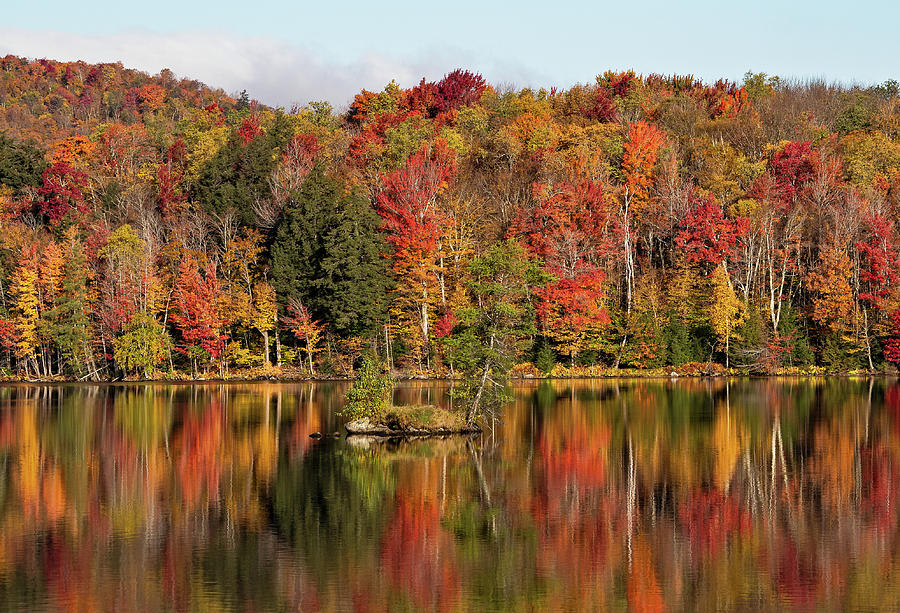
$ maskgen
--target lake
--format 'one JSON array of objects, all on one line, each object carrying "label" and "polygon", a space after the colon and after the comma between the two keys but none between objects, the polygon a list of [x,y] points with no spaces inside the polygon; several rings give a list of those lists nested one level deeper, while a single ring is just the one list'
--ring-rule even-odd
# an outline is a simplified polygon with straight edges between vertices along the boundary
[{"label": "lake", "polygon": [[[897,511],[900,495],[900,387],[895,379],[733,379],[530,381],[515,385],[515,399],[480,437],[384,443],[309,435],[343,431],[340,415],[346,383],[278,384],[8,386],[0,388],[0,609],[37,611],[668,611],[900,610],[900,544]],[[447,402],[445,383],[401,383],[395,392],[396,403]]]}]

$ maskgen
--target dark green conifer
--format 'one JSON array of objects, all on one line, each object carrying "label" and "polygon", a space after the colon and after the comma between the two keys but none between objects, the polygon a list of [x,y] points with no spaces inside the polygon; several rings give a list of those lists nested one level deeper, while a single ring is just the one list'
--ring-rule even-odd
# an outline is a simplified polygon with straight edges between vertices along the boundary
[{"label": "dark green conifer", "polygon": [[8,138],[4,134],[0,134],[0,185],[4,185],[12,189],[17,196],[26,187],[38,187],[42,181],[42,173],[48,167],[42,152],[36,147],[28,143],[17,143]]},{"label": "dark green conifer", "polygon": [[328,324],[329,329],[340,337],[369,334],[385,318],[388,294],[392,282],[384,255],[384,243],[379,231],[380,218],[363,196],[356,192],[347,190],[343,183],[327,176],[321,166],[317,164],[287,204],[272,247],[272,282],[283,303],[297,297],[312,311],[314,318]]}]

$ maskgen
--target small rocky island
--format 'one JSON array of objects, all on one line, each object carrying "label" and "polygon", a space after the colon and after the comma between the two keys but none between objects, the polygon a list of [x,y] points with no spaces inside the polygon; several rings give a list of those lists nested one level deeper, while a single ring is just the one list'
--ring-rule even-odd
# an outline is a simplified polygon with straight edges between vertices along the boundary
[{"label": "small rocky island", "polygon": [[350,420],[345,425],[348,435],[395,438],[434,436],[444,436],[456,434],[476,434],[483,430],[463,412],[439,408],[433,405],[394,406],[392,402],[393,381],[383,365],[370,355],[365,355],[352,385],[347,394],[347,404],[341,413]]},{"label": "small rocky island", "polygon": [[462,413],[439,408],[432,405],[421,405],[404,407],[393,406],[380,417],[364,417],[350,421],[345,425],[348,435],[359,435],[383,437],[404,437],[443,436],[455,434],[474,434],[483,432],[477,424],[466,422]]}]

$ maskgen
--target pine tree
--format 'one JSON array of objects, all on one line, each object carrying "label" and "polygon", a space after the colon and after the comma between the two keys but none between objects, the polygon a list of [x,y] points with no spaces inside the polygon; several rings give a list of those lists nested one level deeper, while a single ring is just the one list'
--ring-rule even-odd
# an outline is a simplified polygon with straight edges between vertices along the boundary
[{"label": "pine tree", "polygon": [[30,143],[17,143],[0,133],[0,183],[12,189],[14,194],[19,194],[26,188],[31,187],[36,189],[41,183],[42,174],[47,167],[43,152]]},{"label": "pine tree", "polygon": [[[264,130],[260,127],[258,118],[248,117],[237,133],[233,134],[230,141],[219,149],[200,170],[194,189],[194,200],[203,203],[208,211],[219,213],[235,211],[240,222],[248,226],[255,222],[255,214],[252,206],[257,200],[268,198],[271,194],[268,179],[279,158],[277,154],[292,137],[288,121],[284,114],[277,114],[273,123]],[[251,131],[244,128],[248,123],[254,127]]]},{"label": "pine tree", "polygon": [[326,176],[321,166],[317,164],[288,203],[272,248],[272,284],[276,289],[283,305],[297,298],[310,309],[313,318],[326,323],[331,331],[342,337],[369,334],[383,320],[386,307],[385,297],[390,288],[390,276],[383,256],[384,244],[378,231],[379,218],[367,201],[355,192],[348,193],[342,183]]}]

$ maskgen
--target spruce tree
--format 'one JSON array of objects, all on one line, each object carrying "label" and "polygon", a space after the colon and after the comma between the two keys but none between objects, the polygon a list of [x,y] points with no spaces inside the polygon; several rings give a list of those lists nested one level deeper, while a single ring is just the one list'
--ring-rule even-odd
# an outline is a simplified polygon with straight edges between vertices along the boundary
[{"label": "spruce tree", "polygon": [[31,143],[17,143],[0,133],[0,183],[12,189],[14,194],[20,194],[25,187],[37,187],[41,184],[42,174],[48,165],[44,158],[43,152]]},{"label": "spruce tree", "polygon": [[321,166],[317,164],[286,205],[283,217],[277,228],[272,253],[272,283],[284,305],[292,298],[300,299],[311,311],[314,318],[326,323],[331,331],[342,337],[369,334],[384,319],[391,279],[383,253],[385,247],[379,229],[380,219],[367,200],[357,192],[347,190],[343,183],[327,176]]},{"label": "spruce tree", "polygon": [[240,223],[251,227],[255,222],[253,204],[257,199],[267,199],[271,195],[268,179],[280,156],[280,151],[292,136],[286,118],[279,113],[272,125],[265,132],[245,143],[241,134],[234,134],[226,145],[222,147],[203,167],[193,187],[193,198],[198,202],[202,202],[207,211],[217,213],[236,211]]}]

